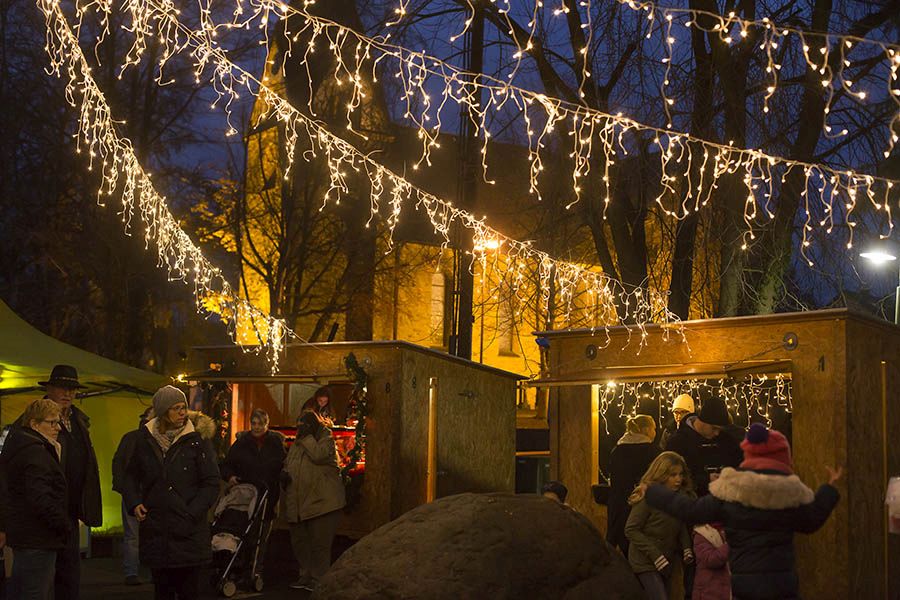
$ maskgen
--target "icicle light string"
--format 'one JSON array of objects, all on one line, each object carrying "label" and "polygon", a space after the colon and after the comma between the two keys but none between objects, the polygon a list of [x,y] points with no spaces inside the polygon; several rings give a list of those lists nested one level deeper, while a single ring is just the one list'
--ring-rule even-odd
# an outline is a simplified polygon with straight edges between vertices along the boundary
[{"label": "icicle light string", "polygon": [[[827,138],[838,138],[847,134],[846,129],[835,130],[827,121],[837,92],[842,92],[859,101],[864,101],[870,94],[866,91],[852,89],[853,81],[845,77],[844,70],[852,65],[847,56],[857,45],[876,49],[881,54],[889,72],[883,79],[885,92],[897,107],[887,127],[888,146],[882,153],[887,158],[900,138],[895,127],[900,121],[900,90],[897,85],[900,68],[900,45],[848,34],[812,31],[778,24],[766,17],[760,20],[742,19],[733,10],[724,16],[713,12],[689,8],[662,7],[653,2],[642,2],[634,0],[616,0],[620,4],[638,12],[645,13],[650,26],[644,38],[651,39],[654,34],[654,25],[659,23],[658,31],[666,51],[664,80],[662,85],[663,107],[668,118],[667,127],[672,128],[671,108],[676,102],[666,94],[676,38],[671,31],[676,22],[688,30],[694,27],[708,33],[715,33],[723,45],[730,46],[750,39],[766,55],[765,73],[771,78],[763,98],[763,112],[769,113],[769,103],[779,83],[778,74],[782,67],[773,55],[773,50],[796,39],[803,51],[802,55],[808,67],[822,77],[821,83],[827,90],[824,129]],[[571,10],[565,3],[546,7],[543,0],[535,0],[534,5],[535,16],[522,29],[528,43],[520,44],[517,39],[507,9],[498,8],[499,15],[509,24],[509,34],[517,46],[516,58],[521,60],[522,54],[532,49],[539,10],[552,9],[553,17],[564,16],[568,21]],[[584,12],[586,22],[580,26],[588,31],[588,36],[578,53],[586,55],[590,46],[592,8],[590,0],[578,0],[579,10]],[[391,26],[398,24],[407,13],[408,0],[403,0],[395,11],[399,18],[386,25]],[[584,83],[590,76],[590,67],[586,63],[581,66],[582,81],[579,87],[580,96],[584,98]],[[840,53],[836,72],[828,65],[834,52]],[[451,44],[462,33],[450,37]],[[471,16],[464,25],[466,30],[471,22]],[[517,61],[512,73],[517,72],[519,65]],[[811,46],[817,47],[817,52],[811,52]]]},{"label": "icicle light string", "polygon": [[170,280],[192,284],[198,312],[206,312],[211,308],[227,321],[230,335],[237,342],[237,324],[252,323],[259,341],[255,351],[264,353],[274,373],[277,369],[286,336],[291,333],[282,320],[273,318],[239,297],[218,268],[211,264],[180,226],[168,209],[165,198],[156,191],[150,177],[139,164],[130,141],[117,135],[108,103],[93,78],[90,67],[57,0],[38,0],[37,5],[44,14],[47,28],[46,47],[50,60],[48,72],[64,80],[66,85],[65,96],[70,105],[80,111],[76,138],[77,152],[87,154],[89,171],[99,167],[101,179],[97,202],[104,206],[106,199],[120,195],[122,221],[127,234],[132,230],[132,221],[136,216],[143,222],[145,247],[156,246],[158,266],[166,268]]},{"label": "icicle light string", "polygon": [[[487,155],[491,134],[486,125],[489,111],[501,111],[508,102],[523,111],[530,166],[529,192],[540,197],[539,184],[549,139],[557,128],[565,128],[571,144],[572,184],[576,203],[600,147],[603,169],[599,184],[605,207],[610,203],[611,166],[631,153],[625,138],[629,133],[651,134],[660,159],[661,185],[655,200],[666,215],[680,219],[707,206],[722,177],[738,176],[746,193],[744,217],[746,226],[742,248],[746,249],[754,238],[758,219],[774,219],[771,203],[791,171],[800,170],[805,227],[801,229],[800,252],[810,265],[814,264],[806,250],[812,245],[810,233],[816,225],[829,233],[844,220],[848,237],[847,247],[852,248],[855,225],[851,215],[861,197],[883,214],[888,238],[892,230],[891,197],[895,181],[836,167],[793,160],[750,149],[742,149],[643,124],[619,114],[613,115],[514,86],[484,75],[475,76],[429,55],[364,36],[342,25],[271,0],[260,0],[243,21],[224,25],[242,28],[257,20],[263,30],[273,12],[278,19],[291,15],[303,17],[304,25],[286,37],[292,43],[302,40],[302,49],[287,48],[284,61],[294,57],[309,70],[309,54],[324,44],[335,58],[334,77],[338,85],[348,84],[348,130],[353,130],[350,115],[366,98],[365,79],[377,82],[378,65],[389,58],[398,62],[394,77],[403,85],[404,116],[416,126],[423,150],[414,170],[423,162],[430,164],[430,153],[439,146],[441,110],[449,100],[471,111],[477,130],[483,134],[482,166],[486,183],[494,183],[487,175]],[[150,30],[155,13],[141,0],[131,0],[133,19],[144,19],[142,26],[134,25],[137,36]],[[192,32],[201,38],[215,38],[215,27]],[[440,99],[433,99],[427,87],[438,81]],[[167,44],[177,45],[177,40],[167,38],[168,28],[160,33]],[[671,209],[665,205],[669,198],[676,203]]]},{"label": "icicle light string", "polygon": [[[292,151],[303,134],[309,139],[310,149],[304,152],[304,159],[320,154],[328,167],[330,182],[323,201],[323,208],[331,199],[338,203],[341,195],[349,190],[348,172],[366,175],[371,183],[370,220],[383,211],[380,204],[386,200],[390,208],[386,221],[390,232],[396,224],[403,206],[411,203],[427,214],[435,232],[449,245],[452,224],[457,223],[471,230],[475,248],[504,247],[503,256],[515,278],[506,281],[521,293],[526,277],[522,274],[536,267],[539,286],[539,301],[546,312],[550,301],[551,289],[556,289],[564,305],[572,309],[578,287],[591,289],[594,296],[622,308],[623,316],[618,322],[641,332],[641,348],[647,337],[645,325],[652,321],[676,324],[672,330],[683,331],[678,317],[667,311],[665,295],[639,288],[627,287],[612,278],[583,266],[556,260],[544,252],[534,249],[530,243],[511,239],[490,228],[484,221],[418,188],[373,160],[346,141],[334,135],[313,119],[303,114],[270,88],[230,61],[223,50],[215,47],[210,35],[201,35],[177,21],[177,10],[148,2],[154,13],[151,20],[163,31],[179,31],[185,38],[178,44],[165,43],[161,68],[170,57],[187,49],[194,60],[197,80],[208,70],[213,70],[210,81],[219,96],[228,105],[238,97],[237,86],[255,88],[263,108],[260,120],[273,116],[283,125]],[[113,124],[101,92],[89,77],[89,68],[59,10],[57,1],[48,5],[48,30],[57,32],[55,41],[48,46],[54,65],[68,65],[73,89],[83,82],[92,93],[85,96],[83,112],[100,113],[102,124],[82,119],[80,137],[106,155],[108,144],[121,142],[114,138]],[[140,173],[149,182],[130,153],[127,158],[105,167],[113,173],[117,164],[125,162],[128,172]],[[278,339],[294,334],[282,322],[276,321]],[[153,210],[168,213],[160,196],[155,194]],[[473,262],[478,259],[479,250],[472,253]],[[619,315],[613,306],[607,314]]]},{"label": "icicle light string", "polygon": [[753,375],[746,381],[737,381],[730,379],[706,380],[698,379],[619,383],[611,382],[601,387],[599,397],[599,411],[604,420],[606,433],[609,434],[607,415],[610,410],[618,409],[618,417],[622,419],[635,416],[641,409],[640,403],[654,397],[659,402],[658,417],[660,424],[665,416],[671,413],[671,404],[677,396],[683,393],[691,395],[696,401],[712,396],[721,398],[735,415],[745,415],[748,428],[754,418],[763,418],[768,426],[772,426],[772,410],[776,407],[787,413],[792,413],[791,379],[781,374],[773,375]]}]

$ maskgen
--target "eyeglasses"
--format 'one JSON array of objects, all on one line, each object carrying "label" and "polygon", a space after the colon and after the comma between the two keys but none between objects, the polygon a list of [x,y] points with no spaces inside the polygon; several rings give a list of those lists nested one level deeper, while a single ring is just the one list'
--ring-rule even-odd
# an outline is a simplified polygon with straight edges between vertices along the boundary
[{"label": "eyeglasses", "polygon": [[42,420],[42,422],[47,423],[52,427],[61,427],[61,420],[57,419],[53,420],[47,420],[46,419]]}]

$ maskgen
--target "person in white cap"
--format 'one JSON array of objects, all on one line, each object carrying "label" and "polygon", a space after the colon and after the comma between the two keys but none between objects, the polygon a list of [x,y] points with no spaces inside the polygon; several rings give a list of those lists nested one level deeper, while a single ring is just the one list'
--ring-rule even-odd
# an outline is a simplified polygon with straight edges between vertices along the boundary
[{"label": "person in white cap", "polygon": [[695,403],[693,398],[689,394],[683,393],[676,397],[673,402],[670,411],[673,417],[667,421],[660,435],[659,446],[661,450],[665,450],[669,439],[679,428],[682,420],[686,416],[695,412]]}]

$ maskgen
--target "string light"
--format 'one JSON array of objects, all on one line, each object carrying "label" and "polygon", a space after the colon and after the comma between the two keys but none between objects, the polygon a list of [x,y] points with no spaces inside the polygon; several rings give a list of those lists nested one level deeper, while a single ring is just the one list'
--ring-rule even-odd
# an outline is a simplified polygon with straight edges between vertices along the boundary
[{"label": "string light", "polygon": [[716,379],[712,380],[696,379],[620,383],[610,382],[599,388],[599,410],[605,425],[605,432],[609,434],[607,415],[610,410],[618,410],[618,417],[622,419],[634,416],[640,412],[642,402],[654,397],[658,402],[658,422],[662,423],[665,416],[671,413],[671,406],[677,396],[686,393],[697,399],[714,396],[722,399],[733,414],[744,417],[747,428],[755,418],[765,419],[767,426],[772,427],[772,413],[775,408],[789,414],[793,412],[790,376],[778,374],[773,376],[765,375],[752,375],[745,381],[736,381],[732,379]]},{"label": "string light", "polygon": [[[334,73],[337,80],[351,82],[347,128],[353,132],[349,109],[360,106],[365,95],[365,79],[377,80],[377,66],[390,58],[398,63],[393,76],[401,83],[404,115],[417,129],[423,150],[414,168],[430,163],[430,153],[439,147],[440,109],[450,100],[474,114],[477,132],[482,134],[482,169],[486,183],[494,183],[488,176],[487,153],[491,136],[487,126],[488,114],[501,111],[509,102],[523,112],[530,167],[529,192],[540,198],[539,180],[543,171],[548,137],[557,129],[566,129],[571,140],[572,188],[577,202],[598,153],[602,159],[603,171],[599,185],[605,208],[610,203],[610,166],[630,153],[625,138],[628,133],[650,134],[660,157],[661,187],[655,201],[667,216],[681,219],[707,206],[722,177],[739,176],[746,191],[744,249],[756,237],[754,232],[760,204],[765,207],[760,216],[769,221],[775,217],[768,205],[791,171],[802,174],[802,189],[812,189],[814,194],[803,194],[807,223],[833,231],[835,215],[843,212],[846,222],[857,203],[846,198],[865,196],[878,214],[882,211],[889,234],[893,227],[890,198],[894,180],[825,165],[789,159],[759,151],[711,142],[687,134],[646,125],[619,114],[614,115],[517,87],[481,74],[477,77],[432,56],[368,37],[339,24],[271,0],[259,0],[252,13],[266,23],[273,12],[278,19],[290,15],[302,17],[304,25],[285,34],[289,44],[301,39],[307,47],[295,53],[291,46],[285,51],[309,70],[308,51],[323,44],[335,57]],[[809,263],[810,229],[803,228],[800,253]],[[695,159],[703,166],[695,183],[692,179]],[[439,87],[440,100],[433,100],[435,84]],[[848,225],[849,242],[852,246],[853,229]],[[352,60],[344,48],[353,47]],[[688,186],[680,187],[680,179],[687,180]]]},{"label": "string light", "polygon": [[[665,294],[627,286],[589,267],[554,259],[528,242],[514,240],[489,227],[486,222],[421,189],[386,168],[291,105],[287,100],[229,60],[223,50],[214,46],[212,29],[202,35],[179,23],[176,9],[148,2],[141,9],[146,18],[159,26],[158,41],[170,40],[163,31],[185,36],[178,46],[163,43],[161,67],[174,55],[190,48],[197,80],[211,66],[213,87],[227,108],[238,96],[237,86],[254,87],[262,108],[259,120],[274,117],[283,125],[292,151],[303,134],[311,145],[304,158],[320,155],[328,167],[330,180],[322,206],[349,191],[348,172],[366,175],[371,183],[370,220],[380,213],[382,202],[390,206],[386,223],[391,237],[404,205],[426,213],[436,233],[449,245],[452,225],[459,224],[473,232],[472,260],[484,260],[488,250],[496,258],[500,246],[511,277],[504,280],[520,294],[526,286],[527,271],[536,267],[540,302],[546,313],[554,290],[562,300],[561,305],[571,312],[578,290],[588,289],[610,307],[606,314],[615,316],[615,322],[641,330],[641,348],[646,338],[645,324],[654,321],[677,324],[672,330],[682,331],[678,317],[667,310]],[[182,279],[190,275],[184,264],[195,264],[197,273],[215,272],[217,279],[195,277],[199,303],[215,297],[225,314],[232,315],[237,323],[243,316],[262,323],[260,340],[266,343],[274,371],[286,336],[299,337],[284,324],[241,300],[179,227],[138,163],[129,142],[117,136],[104,96],[93,80],[87,62],[56,0],[39,0],[47,22],[52,73],[67,75],[67,98],[77,108],[76,96],[82,97],[78,141],[103,158],[104,179],[101,194],[111,195],[117,188],[119,170],[142,183],[141,194],[124,193],[127,214],[137,205],[148,224],[148,232],[160,232],[159,222],[164,222],[170,231],[178,231],[179,244],[172,244],[172,235],[147,235],[174,257],[165,263]],[[143,51],[137,44],[132,56],[138,62]],[[150,35],[151,30],[143,29],[143,36]]]},{"label": "string light", "polygon": [[[801,47],[808,51],[811,43],[819,49],[820,60],[804,51],[804,57],[809,69],[824,76],[821,81],[828,92],[824,109],[826,119],[823,125],[826,136],[832,138],[847,135],[845,128],[835,132],[828,122],[836,90],[846,91],[849,97],[863,102],[869,95],[866,91],[852,91],[844,76],[844,68],[852,65],[846,60],[844,49],[850,50],[856,44],[878,49],[891,74],[883,80],[887,96],[897,107],[887,127],[888,139],[884,157],[888,157],[900,138],[895,130],[900,120],[900,90],[895,89],[900,67],[900,45],[853,35],[811,31],[775,23],[766,17],[758,20],[739,18],[733,10],[726,15],[695,8],[662,7],[653,2],[630,0],[617,0],[620,4],[643,14],[651,25],[644,38],[651,39],[653,35],[652,25],[657,22],[662,24],[659,31],[667,51],[661,62],[666,66],[663,88],[663,107],[671,125],[670,109],[676,101],[666,94],[675,40],[671,30],[674,22],[688,29],[693,28],[717,35],[722,44],[727,46],[745,41],[755,43],[759,39],[758,49],[765,51],[767,64],[764,71],[772,78],[763,98],[763,113],[769,113],[769,102],[778,85],[778,72],[782,67],[773,56],[772,51],[796,38]],[[535,15],[522,32],[531,44],[535,34],[538,10],[544,7],[542,0],[534,2]],[[520,55],[525,50],[513,33],[515,29],[506,13],[501,13],[510,25],[510,33]],[[588,22],[581,26],[590,30],[591,11],[590,2],[581,2]],[[827,66],[834,51],[840,52],[837,73]],[[555,17],[568,14],[569,10],[557,8],[551,13]],[[589,71],[584,64],[580,69],[584,76]],[[867,64],[867,70],[872,73],[872,64]],[[400,20],[388,23],[389,27],[397,24]],[[404,14],[408,0],[403,0]]]},{"label": "string light", "polygon": [[103,206],[108,198],[119,197],[124,228],[128,233],[133,227],[133,219],[138,218],[143,223],[145,247],[156,246],[158,266],[166,269],[170,281],[181,281],[192,286],[198,311],[218,313],[227,321],[231,338],[237,341],[237,324],[251,324],[259,343],[254,350],[264,352],[274,374],[289,331],[282,320],[273,318],[240,297],[223,276],[220,270],[209,262],[168,210],[165,198],[156,191],[150,177],[139,164],[130,141],[117,135],[107,101],[96,83],[76,37],[56,0],[38,0],[37,4],[45,16],[47,28],[47,50],[50,57],[50,73],[66,80],[65,96],[70,105],[79,110],[76,152],[88,156],[88,170],[98,168],[101,176],[98,201]]}]

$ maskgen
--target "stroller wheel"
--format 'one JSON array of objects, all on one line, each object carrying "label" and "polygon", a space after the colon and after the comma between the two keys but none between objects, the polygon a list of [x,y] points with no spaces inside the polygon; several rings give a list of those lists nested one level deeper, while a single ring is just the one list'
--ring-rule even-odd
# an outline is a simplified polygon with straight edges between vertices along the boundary
[{"label": "stroller wheel", "polygon": [[222,595],[227,598],[234,596],[237,588],[235,582],[231,581],[226,581],[222,586],[221,591]]},{"label": "stroller wheel", "polygon": [[263,579],[261,575],[257,575],[253,577],[252,585],[252,589],[257,592],[262,592],[264,587],[264,583]]}]

